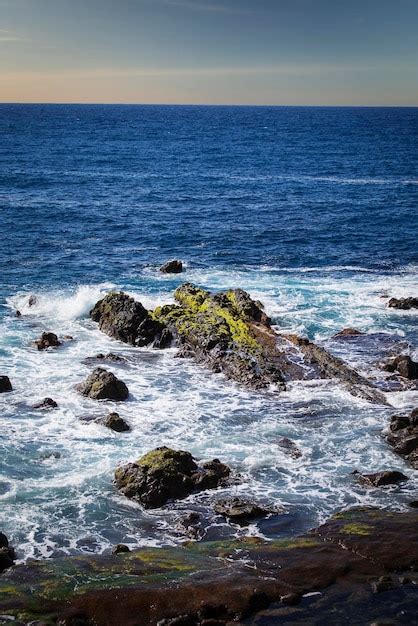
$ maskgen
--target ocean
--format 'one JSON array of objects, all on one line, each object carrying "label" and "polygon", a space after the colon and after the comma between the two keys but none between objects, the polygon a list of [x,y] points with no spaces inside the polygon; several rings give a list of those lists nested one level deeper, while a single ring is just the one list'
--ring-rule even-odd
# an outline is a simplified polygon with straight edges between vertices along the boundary
[{"label": "ocean", "polygon": [[[112,482],[115,467],[161,444],[191,451],[197,458],[220,458],[241,475],[241,481],[221,493],[245,494],[285,508],[284,514],[240,528],[209,517],[204,539],[247,535],[287,538],[317,525],[339,509],[363,504],[406,510],[418,483],[402,458],[394,455],[381,436],[391,414],[418,407],[418,390],[386,391],[393,409],[372,405],[352,396],[334,380],[295,382],[283,393],[250,391],[187,360],[175,358],[175,349],[132,348],[102,335],[87,314],[105,292],[121,288],[150,308],[173,300],[173,289],[186,280],[211,290],[240,287],[264,303],[278,331],[295,332],[318,342],[372,380],[383,377],[378,364],[391,354],[408,353],[417,360],[418,318],[416,312],[387,309],[387,296],[418,296],[418,108],[344,108],[62,105],[0,105],[0,207],[2,242],[0,249],[0,374],[9,375],[15,391],[0,395],[0,528],[17,548],[19,559],[104,551],[120,541],[130,546],[173,545],[184,540],[175,523],[181,511],[206,511],[219,492],[204,492],[160,510],[146,511],[117,493]],[[108,365],[127,384],[132,394],[126,404],[98,403],[80,396],[74,388],[93,368],[83,361],[89,356],[110,351],[126,357],[128,361]],[[405,486],[371,491],[357,484],[351,471],[376,471],[390,468],[411,476]],[[89,419],[106,415],[115,409],[133,425],[131,434],[114,433]],[[45,330],[75,338],[56,351],[38,352],[31,344]],[[180,258],[186,266],[183,275],[164,275],[157,268],[170,258]],[[369,334],[356,340],[336,341],[331,337],[344,327],[355,327]],[[293,460],[278,443],[282,437],[291,437],[303,454]],[[31,406],[48,395],[58,401],[58,410],[41,412]],[[37,305],[28,307],[31,294],[37,296]]]}]

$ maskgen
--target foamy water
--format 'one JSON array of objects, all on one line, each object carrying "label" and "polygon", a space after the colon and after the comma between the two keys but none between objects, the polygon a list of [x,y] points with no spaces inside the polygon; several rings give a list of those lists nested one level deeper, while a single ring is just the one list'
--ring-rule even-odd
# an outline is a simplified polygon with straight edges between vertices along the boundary
[{"label": "foamy water", "polygon": [[[399,349],[416,356],[417,312],[386,309],[387,295],[403,296],[416,293],[415,267],[396,274],[333,270],[296,272],[266,267],[236,271],[189,269],[182,277],[162,276],[150,268],[128,284],[106,283],[69,289],[37,291],[38,304],[29,308],[29,291],[9,296],[0,339],[0,371],[12,379],[14,393],[0,395],[0,525],[18,548],[19,559],[87,551],[100,552],[121,541],[132,546],[171,544],[185,539],[175,529],[177,511],[195,509],[206,513],[206,538],[249,533],[270,536],[296,534],[323,521],[336,510],[361,503],[403,510],[416,494],[417,481],[403,460],[392,453],[380,434],[394,410],[369,404],[353,397],[335,381],[294,382],[285,393],[251,392],[186,360],[175,358],[175,350],[135,349],[104,336],[87,314],[98,299],[110,289],[121,288],[150,308],[172,300],[173,288],[185,279],[214,290],[240,286],[265,303],[278,331],[294,331],[319,341],[369,376],[382,376],[376,362]],[[242,476],[239,483],[227,489],[202,493],[161,510],[147,512],[117,493],[112,483],[114,468],[161,444],[191,451],[198,458],[220,458]],[[82,363],[86,357],[111,351],[127,358],[126,362],[104,364],[127,383],[131,395],[126,403],[96,402],[80,396],[74,388],[96,365]],[[286,508],[286,513],[243,529],[227,524],[207,511],[220,493],[249,495]],[[350,473],[354,470],[375,471],[389,468],[401,470],[412,478],[405,486],[374,490],[357,485]],[[44,329],[75,338],[58,349],[39,352],[30,344]],[[132,425],[132,433],[117,434],[88,419],[102,417],[114,409]],[[384,333],[370,343],[329,340],[334,333],[349,325],[370,333]],[[418,391],[411,390],[387,394],[395,409],[406,412],[418,405]],[[279,444],[281,437],[290,437],[303,452],[300,459],[291,459]],[[33,410],[30,405],[48,396],[57,400],[59,409],[51,411]],[[15,318],[15,309],[21,310],[22,318]]]}]

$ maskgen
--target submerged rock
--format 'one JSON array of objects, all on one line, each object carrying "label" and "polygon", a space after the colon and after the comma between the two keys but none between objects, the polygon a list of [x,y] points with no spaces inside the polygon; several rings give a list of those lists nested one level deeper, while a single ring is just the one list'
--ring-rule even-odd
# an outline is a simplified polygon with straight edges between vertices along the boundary
[{"label": "submerged rock", "polygon": [[218,514],[228,518],[232,521],[241,524],[247,524],[248,522],[257,518],[264,517],[271,514],[278,513],[277,509],[268,508],[256,502],[246,498],[236,497],[229,497],[231,498],[221,499],[216,502],[214,506],[214,511]]},{"label": "submerged rock", "polygon": [[33,405],[32,408],[37,409],[53,409],[58,407],[58,406],[57,402],[52,399],[48,397],[46,398],[45,398],[41,401]]},{"label": "submerged rock", "polygon": [[295,459],[299,458],[302,456],[302,452],[292,440],[286,437],[283,437],[277,442],[279,446],[285,450],[289,455],[290,456]]},{"label": "submerged rock", "polygon": [[379,472],[367,474],[362,474],[356,471],[352,473],[358,476],[358,481],[362,484],[373,487],[388,486],[386,485],[398,484],[407,481],[409,478],[402,473],[398,471],[392,470],[387,470]]},{"label": "submerged rock", "polygon": [[0,393],[10,392],[13,391],[12,385],[8,376],[2,375],[0,377]]},{"label": "submerged rock", "polygon": [[399,309],[408,310],[412,308],[418,308],[418,298],[414,297],[408,297],[406,298],[391,298],[388,303],[388,307],[393,308]]},{"label": "submerged rock", "polygon": [[384,364],[383,369],[389,372],[398,372],[400,376],[408,379],[413,380],[418,378],[418,363],[413,361],[409,355],[400,355],[390,360]]},{"label": "submerged rock", "polygon": [[32,308],[33,307],[37,305],[39,301],[36,295],[33,294],[29,296],[28,302],[28,306]]},{"label": "submerged rock", "polygon": [[36,346],[38,350],[44,350],[51,347],[59,347],[62,343],[58,338],[56,334],[51,332],[43,332],[40,338],[34,341],[34,345]]},{"label": "submerged rock", "polygon": [[199,467],[189,452],[175,450],[165,447],[160,447],[146,454],[135,463],[129,463],[115,470],[115,483],[119,490],[128,497],[140,503],[146,508],[157,508],[163,506],[169,500],[184,498],[194,492],[215,488],[225,483],[230,473],[230,469],[216,459]]},{"label": "submerged rock", "polygon": [[142,304],[126,294],[119,292],[111,292],[96,304],[90,313],[90,317],[95,321],[99,323],[100,330],[106,334],[116,339],[135,346],[145,346],[159,338],[164,328],[162,324],[152,318]]},{"label": "submerged rock", "polygon": [[6,535],[0,532],[0,573],[9,568],[13,566],[15,557],[15,553],[13,549],[9,545],[8,539],[7,539]]},{"label": "submerged rock", "polygon": [[118,401],[122,401],[127,399],[129,395],[128,389],[125,383],[119,379],[111,372],[103,368],[98,367],[89,375],[86,381],[76,386],[77,390],[83,395],[96,400],[107,399]]},{"label": "submerged rock", "polygon": [[183,265],[181,261],[179,260],[172,260],[165,263],[159,268],[160,272],[167,273],[181,273],[183,270]]},{"label": "submerged rock", "polygon": [[365,333],[354,328],[344,328],[333,336],[334,339],[348,337],[354,337],[364,335]]},{"label": "submerged rock", "polygon": [[128,432],[132,430],[130,426],[117,412],[112,412],[102,421],[103,425],[116,432]]}]

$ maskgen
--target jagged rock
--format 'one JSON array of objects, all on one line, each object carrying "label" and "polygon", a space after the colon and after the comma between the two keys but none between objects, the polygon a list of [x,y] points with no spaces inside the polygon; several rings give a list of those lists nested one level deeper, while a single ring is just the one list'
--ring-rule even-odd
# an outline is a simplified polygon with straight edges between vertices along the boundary
[{"label": "jagged rock", "polygon": [[111,292],[96,304],[90,313],[90,317],[95,321],[99,323],[100,330],[106,334],[116,339],[135,346],[144,346],[159,338],[164,329],[164,325],[152,318],[142,304],[126,294],[119,292]]},{"label": "jagged rock", "polygon": [[1,376],[0,377],[0,393],[10,392],[13,390],[12,385],[8,376],[3,375]]},{"label": "jagged rock", "polygon": [[156,348],[167,347],[173,341],[179,349],[177,357],[190,357],[215,372],[222,372],[226,377],[257,389],[265,388],[272,385],[278,390],[286,389],[286,381],[301,380],[318,377],[339,379],[353,394],[379,404],[387,404],[385,396],[368,381],[336,357],[308,340],[292,335],[279,335],[274,331],[261,303],[255,301],[242,289],[234,289],[213,294],[187,283],[179,287],[174,294],[176,304],[161,306],[150,313],[138,302],[123,293],[110,293],[97,303],[91,312],[91,318],[98,322],[102,332],[133,345],[147,345],[153,341]]},{"label": "jagged rock", "polygon": [[34,404],[32,408],[37,409],[53,409],[58,407],[58,406],[57,402],[52,399],[48,397],[39,402]]},{"label": "jagged rock", "polygon": [[83,395],[96,400],[107,399],[118,401],[122,401],[127,399],[129,392],[125,383],[119,379],[111,372],[103,368],[98,367],[89,375],[85,382],[84,382],[76,386],[77,390]]},{"label": "jagged rock", "polygon": [[9,568],[13,566],[15,557],[15,553],[13,549],[9,545],[8,539],[7,539],[6,535],[0,532],[0,573]]},{"label": "jagged rock", "polygon": [[353,337],[358,336],[366,334],[365,333],[354,328],[344,328],[333,336],[334,339],[339,338],[349,337]]},{"label": "jagged rock", "polygon": [[256,502],[253,501],[246,498],[236,497],[229,497],[231,498],[219,499],[214,505],[214,512],[240,524],[246,524],[250,521],[257,518],[264,517],[270,514],[276,513],[279,511],[265,507]]},{"label": "jagged rock", "polygon": [[280,602],[284,604],[292,606],[295,605],[299,604],[301,601],[302,597],[300,594],[294,593],[289,593],[280,597]]},{"label": "jagged rock", "polygon": [[116,432],[127,432],[131,431],[130,425],[121,417],[116,412],[112,412],[102,421],[103,425]]},{"label": "jagged rock", "polygon": [[56,347],[60,346],[62,342],[58,340],[57,335],[51,332],[43,332],[40,338],[34,341],[34,345],[36,346],[38,350],[44,350],[50,347]]},{"label": "jagged rock", "polygon": [[152,345],[153,348],[158,349],[164,349],[170,347],[171,344],[173,340],[173,336],[171,332],[168,328],[164,328],[161,332],[159,336],[155,339]]},{"label": "jagged rock", "polygon": [[127,545],[123,544],[117,544],[114,548],[113,547],[112,554],[117,555],[117,554],[126,553],[130,552],[130,548]]},{"label": "jagged rock", "polygon": [[126,362],[127,359],[119,355],[112,353],[105,354],[99,353],[94,356],[86,357],[83,361],[83,363],[88,365],[93,363],[105,361],[107,362],[122,363]]},{"label": "jagged rock", "polygon": [[190,453],[183,451],[178,451],[165,447],[160,447],[146,454],[135,463],[129,463],[115,470],[115,482],[120,491],[128,497],[140,503],[146,508],[157,508],[162,506],[169,500],[183,498],[194,492],[215,488],[225,483],[230,473],[230,469],[216,459],[199,467]]},{"label": "jagged rock", "polygon": [[418,378],[418,363],[413,361],[409,355],[399,355],[391,360],[384,364],[383,369],[390,372],[398,372],[400,376],[409,379],[413,380]]},{"label": "jagged rock", "polygon": [[408,310],[412,308],[418,308],[418,298],[414,297],[408,297],[406,298],[391,298],[388,303],[388,307],[393,308],[399,309]]},{"label": "jagged rock", "polygon": [[357,372],[347,365],[340,359],[331,354],[323,348],[310,341],[306,338],[302,338],[292,334],[284,336],[287,340],[296,345],[305,357],[305,362],[311,365],[316,371],[318,376],[322,378],[334,378],[340,381],[354,396],[358,396],[371,402],[384,405],[389,405],[383,394],[377,389],[366,379]]},{"label": "jagged rock", "polygon": [[302,456],[302,452],[292,440],[286,437],[283,437],[277,442],[279,446],[285,450],[289,455],[290,456],[295,459],[299,458]]},{"label": "jagged rock", "polygon": [[160,272],[167,273],[181,273],[183,270],[183,265],[181,261],[177,260],[171,260],[163,264],[160,268]]},{"label": "jagged rock", "polygon": [[406,458],[406,459],[414,469],[418,469],[418,409],[414,409],[409,416],[400,416],[398,415],[392,416],[390,423],[390,433],[386,435],[386,439],[393,448],[394,452]]},{"label": "jagged rock", "polygon": [[178,519],[175,527],[178,532],[183,535],[185,534],[192,539],[197,539],[201,538],[202,534],[201,525],[201,515],[194,511],[192,511],[182,516]]},{"label": "jagged rock", "polygon": [[383,471],[369,474],[362,474],[356,471],[352,473],[358,476],[358,481],[362,484],[373,487],[377,487],[389,485],[396,484],[407,481],[409,478],[402,473],[398,471],[390,470]]}]

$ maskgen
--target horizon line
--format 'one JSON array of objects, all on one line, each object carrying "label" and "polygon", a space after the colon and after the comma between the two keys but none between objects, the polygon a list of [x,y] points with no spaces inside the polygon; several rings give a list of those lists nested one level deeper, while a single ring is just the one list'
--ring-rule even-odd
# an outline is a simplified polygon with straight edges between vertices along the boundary
[{"label": "horizon line", "polygon": [[255,107],[263,108],[264,107],[273,108],[418,108],[418,104],[281,104],[223,103],[161,103],[157,102],[153,103],[129,102],[83,102],[35,101],[0,101],[0,106],[6,105],[23,106],[33,105],[72,106],[142,106],[147,107],[156,106],[179,107]]}]

